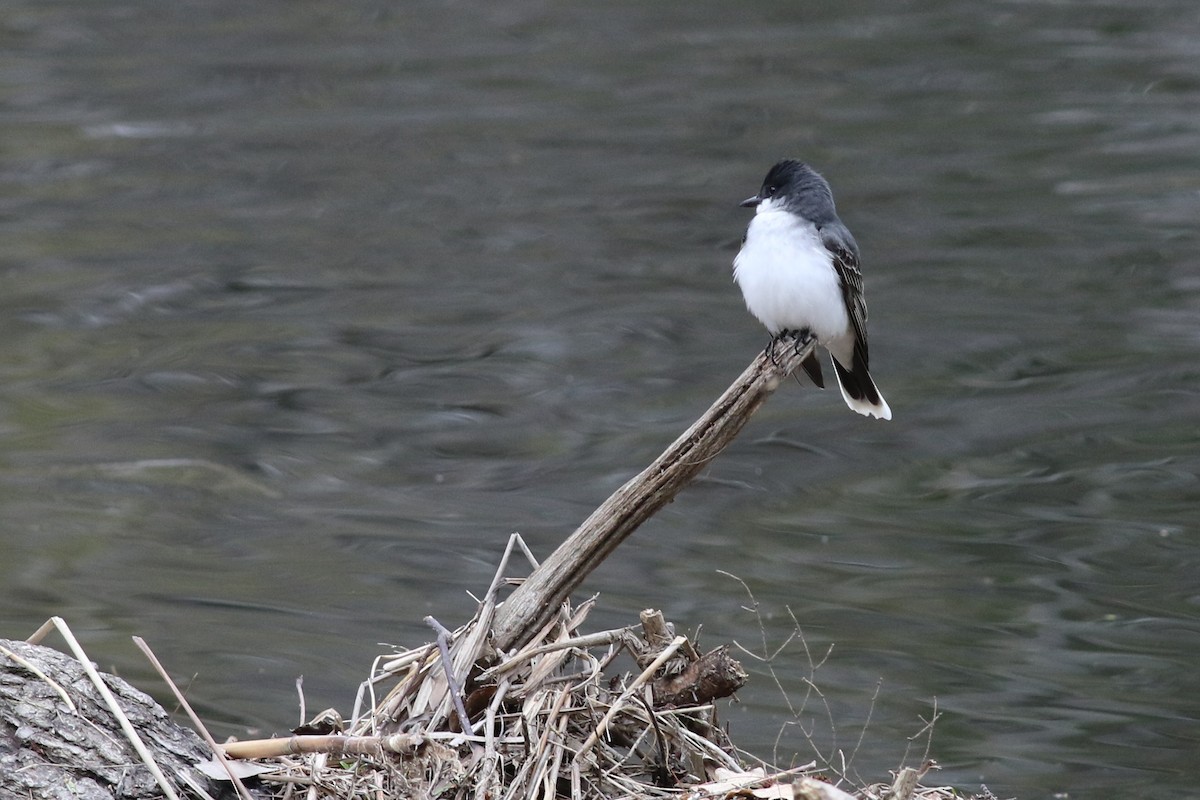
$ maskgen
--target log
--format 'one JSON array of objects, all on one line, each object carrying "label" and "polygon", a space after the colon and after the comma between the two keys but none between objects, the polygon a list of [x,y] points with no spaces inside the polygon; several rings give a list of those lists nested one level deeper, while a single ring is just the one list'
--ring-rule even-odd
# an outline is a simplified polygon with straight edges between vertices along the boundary
[{"label": "log", "polygon": [[[126,736],[79,661],[57,650],[27,643],[0,639],[0,797],[87,800],[147,800],[164,797],[164,792]],[[188,786],[202,788],[215,798],[222,788],[196,772],[192,766],[211,757],[211,753],[195,732],[178,726],[152,698],[113,675],[100,676],[148,748],[158,767],[180,796]]]},{"label": "log", "polygon": [[715,700],[731,696],[746,684],[748,675],[737,661],[728,655],[728,647],[722,646],[709,652],[690,664],[680,673],[661,677],[651,683],[655,708],[692,706],[708,704]]},{"label": "log", "polygon": [[716,402],[649,466],[617,490],[580,525],[578,529],[530,574],[499,608],[494,624],[493,644],[504,651],[527,643],[557,611],[562,603],[621,542],[684,488],[738,433],[767,398],[812,352],[816,341],[801,345],[791,338],[775,341],[767,353],[760,354],[719,398]]}]

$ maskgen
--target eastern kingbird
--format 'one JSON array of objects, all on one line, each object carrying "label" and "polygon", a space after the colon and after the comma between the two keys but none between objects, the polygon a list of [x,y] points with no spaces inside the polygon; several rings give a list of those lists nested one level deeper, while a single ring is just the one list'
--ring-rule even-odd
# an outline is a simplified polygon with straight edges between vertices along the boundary
[{"label": "eastern kingbird", "polygon": [[[734,263],[734,278],[740,287],[749,310],[772,334],[771,344],[783,336],[795,336],[798,345],[813,337],[829,351],[843,398],[852,411],[889,420],[892,412],[868,373],[867,313],[857,243],[837,215],[828,181],[806,164],[795,160],[783,160],[771,167],[757,195],[742,202],[741,206],[757,209]],[[818,386],[824,387],[819,361],[812,355],[801,365]]]}]

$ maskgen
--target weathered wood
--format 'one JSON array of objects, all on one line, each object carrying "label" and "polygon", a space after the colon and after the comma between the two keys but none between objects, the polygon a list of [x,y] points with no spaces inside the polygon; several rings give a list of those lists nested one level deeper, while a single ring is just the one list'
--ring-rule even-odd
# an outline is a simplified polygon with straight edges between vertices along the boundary
[{"label": "weathered wood", "polygon": [[748,677],[741,664],[728,655],[728,648],[723,646],[710,651],[691,663],[680,673],[673,675],[666,675],[653,681],[651,685],[655,708],[703,705],[718,699],[731,696],[745,685]]},{"label": "weathered wood", "polygon": [[577,530],[530,574],[496,612],[494,645],[505,650],[524,644],[546,623],[572,591],[635,529],[665,505],[737,435],[750,417],[812,351],[815,343],[797,347],[795,340],[787,339],[776,342],[769,356],[761,353],[715,403],[648,467],[617,490],[579,526]]},{"label": "weathered wood", "polygon": [[[0,797],[87,800],[137,800],[163,797],[162,789],[133,748],[78,660],[52,649],[23,642],[0,640]],[[203,787],[213,797],[220,793],[220,787],[192,770],[194,764],[212,756],[195,732],[176,725],[153,699],[113,675],[102,675],[103,680],[149,749],[155,762],[181,795],[188,785]]]}]

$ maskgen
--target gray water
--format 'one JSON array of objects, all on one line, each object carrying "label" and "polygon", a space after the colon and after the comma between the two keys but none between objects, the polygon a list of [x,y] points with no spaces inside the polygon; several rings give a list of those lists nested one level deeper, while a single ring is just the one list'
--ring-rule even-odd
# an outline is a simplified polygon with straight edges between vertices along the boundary
[{"label": "gray water", "polygon": [[[859,418],[832,392],[786,385],[694,486],[632,537],[583,587],[603,594],[591,625],[625,625],[651,605],[711,646],[735,640],[758,652],[777,648],[799,622],[804,634],[765,666],[745,657],[753,680],[724,714],[742,747],[782,762],[844,752],[853,775],[875,780],[924,754],[923,720],[938,716],[929,752],[944,768],[926,781],[1011,796],[1185,796],[1193,792],[1200,746],[1200,401],[1200,11],[1194,2],[622,3],[14,2],[0,11],[0,636],[24,638],[50,615],[63,615],[95,659],[160,697],[167,695],[128,637],[144,636],[219,735],[270,734],[298,721],[295,679],[302,674],[308,709],[349,708],[379,644],[427,642],[426,613],[453,627],[468,618],[513,530],[542,555],[698,416],[766,343],[731,281],[730,264],[749,214],[738,207],[777,157],[802,156],[824,171],[864,254],[873,372],[896,416],[890,424]],[[822,694],[797,711],[812,665],[828,655],[811,677]]]}]

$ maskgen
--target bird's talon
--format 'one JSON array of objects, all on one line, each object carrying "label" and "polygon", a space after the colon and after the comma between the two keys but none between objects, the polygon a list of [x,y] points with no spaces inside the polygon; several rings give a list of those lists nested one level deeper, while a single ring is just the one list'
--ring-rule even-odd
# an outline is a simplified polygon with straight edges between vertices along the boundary
[{"label": "bird's talon", "polygon": [[781,366],[774,354],[774,349],[779,340],[788,332],[782,331],[778,334],[773,334],[769,342],[764,351],[764,357],[765,355],[776,368]]},{"label": "bird's talon", "polygon": [[799,331],[794,332],[795,338],[794,350],[797,355],[816,338],[809,329],[806,328]]}]

